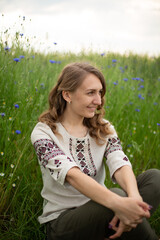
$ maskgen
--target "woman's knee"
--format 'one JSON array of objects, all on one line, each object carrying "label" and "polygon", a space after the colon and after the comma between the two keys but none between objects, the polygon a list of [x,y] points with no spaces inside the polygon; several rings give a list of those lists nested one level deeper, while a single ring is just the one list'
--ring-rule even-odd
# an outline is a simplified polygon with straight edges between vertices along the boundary
[{"label": "woman's knee", "polygon": [[125,197],[127,196],[127,193],[123,190],[120,188],[111,188],[110,190],[120,196]]}]

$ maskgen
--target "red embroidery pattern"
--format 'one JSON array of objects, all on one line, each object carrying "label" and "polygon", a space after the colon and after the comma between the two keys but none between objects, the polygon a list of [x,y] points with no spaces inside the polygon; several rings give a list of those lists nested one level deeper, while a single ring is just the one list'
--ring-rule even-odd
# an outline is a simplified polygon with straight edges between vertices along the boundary
[{"label": "red embroidery pattern", "polygon": [[[34,147],[39,160],[43,167],[45,168],[48,163],[49,160],[57,156],[61,155],[65,155],[61,149],[52,141],[48,139],[39,139],[41,140],[37,140],[34,144]],[[56,159],[54,161],[54,167],[58,168],[62,163],[60,160]],[[52,175],[54,171],[51,168],[50,171]],[[68,157],[66,158],[70,161],[73,161]]]},{"label": "red embroidery pattern", "polygon": [[112,152],[120,150],[118,151],[122,151],[122,147],[120,141],[121,140],[117,137],[113,137],[115,138],[109,138],[108,141],[105,152],[104,156],[105,156],[106,159],[108,155],[108,154],[112,153]]},{"label": "red embroidery pattern", "polygon": [[[90,145],[89,139],[87,139],[87,145],[85,141],[86,140],[82,140],[76,139],[76,142],[74,148],[73,146],[73,141],[70,137],[69,146],[70,152],[72,157],[74,160],[78,165],[84,173],[90,176],[95,176],[96,174],[96,168],[91,154]],[[72,149],[74,149],[75,146],[75,151]]]}]

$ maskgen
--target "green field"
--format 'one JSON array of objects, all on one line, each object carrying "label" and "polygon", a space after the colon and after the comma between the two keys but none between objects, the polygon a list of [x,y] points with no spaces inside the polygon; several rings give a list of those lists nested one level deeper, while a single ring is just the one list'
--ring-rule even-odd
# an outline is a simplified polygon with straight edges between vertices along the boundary
[{"label": "green field", "polygon": [[[48,107],[47,101],[49,91],[54,84],[62,68],[68,63],[79,61],[89,62],[101,69],[105,77],[107,86],[105,109],[106,113],[106,119],[110,120],[114,125],[122,142],[123,148],[133,165],[133,168],[136,175],[150,168],[156,168],[160,169],[160,105],[160,57],[154,57],[142,56],[131,54],[121,55],[113,53],[100,54],[91,52],[87,53],[83,52],[79,54],[66,53],[64,54],[56,52],[45,55],[39,53],[35,53],[32,49],[23,50],[23,48],[19,43],[19,37],[16,33],[16,39],[10,50],[0,39],[0,240],[26,240],[35,239],[39,240],[44,239],[43,226],[38,225],[37,218],[41,213],[42,207],[42,200],[40,193],[42,185],[41,174],[37,159],[32,144],[31,146],[30,135],[40,113]],[[160,236],[160,207],[150,219],[151,224]],[[111,186],[110,180],[106,180],[107,186]]]}]

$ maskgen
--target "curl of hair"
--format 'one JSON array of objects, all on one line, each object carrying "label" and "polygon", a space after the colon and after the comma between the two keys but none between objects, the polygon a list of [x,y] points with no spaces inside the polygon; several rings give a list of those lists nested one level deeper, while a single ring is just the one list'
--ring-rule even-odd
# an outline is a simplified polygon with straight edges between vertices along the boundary
[{"label": "curl of hair", "polygon": [[66,102],[62,95],[62,91],[67,91],[74,92],[82,83],[82,82],[88,74],[93,74],[99,78],[101,82],[102,86],[101,104],[98,108],[93,118],[84,118],[84,125],[89,129],[89,133],[91,137],[95,138],[96,142],[99,144],[105,144],[105,136],[113,133],[109,122],[104,121],[103,116],[104,118],[104,98],[106,90],[106,86],[104,77],[102,73],[98,69],[87,63],[71,63],[66,66],[62,71],[55,86],[52,89],[49,94],[48,103],[49,101],[49,109],[40,115],[38,120],[47,124],[52,130],[56,134],[58,134],[56,127],[56,123],[60,121],[60,119],[64,112],[66,107]]}]

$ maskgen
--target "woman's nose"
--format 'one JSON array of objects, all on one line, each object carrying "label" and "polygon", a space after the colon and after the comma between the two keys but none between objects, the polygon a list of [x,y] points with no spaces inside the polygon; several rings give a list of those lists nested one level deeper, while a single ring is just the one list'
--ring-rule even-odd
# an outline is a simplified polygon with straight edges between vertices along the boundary
[{"label": "woman's nose", "polygon": [[101,95],[100,94],[96,94],[94,99],[93,103],[97,105],[101,105]]}]

